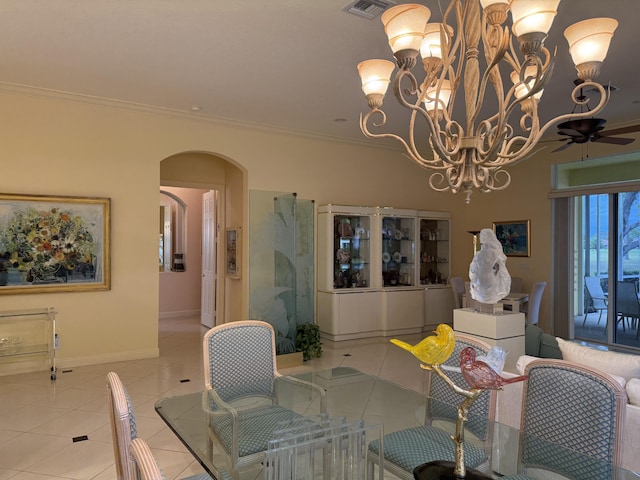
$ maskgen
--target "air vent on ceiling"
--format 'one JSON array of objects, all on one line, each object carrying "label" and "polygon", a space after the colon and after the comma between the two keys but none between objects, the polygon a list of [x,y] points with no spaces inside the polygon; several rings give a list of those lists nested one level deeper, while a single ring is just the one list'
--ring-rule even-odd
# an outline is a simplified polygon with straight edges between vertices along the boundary
[{"label": "air vent on ceiling", "polygon": [[386,9],[395,4],[394,2],[386,0],[358,0],[346,6],[344,11],[370,19],[373,19],[377,17]]}]

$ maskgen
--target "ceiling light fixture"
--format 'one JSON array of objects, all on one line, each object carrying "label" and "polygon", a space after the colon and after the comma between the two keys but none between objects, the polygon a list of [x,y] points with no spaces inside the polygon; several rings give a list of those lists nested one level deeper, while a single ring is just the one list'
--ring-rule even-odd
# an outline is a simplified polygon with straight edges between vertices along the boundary
[{"label": "ceiling light fixture", "polygon": [[[610,18],[598,18],[582,21],[568,27],[564,32],[581,83],[572,90],[571,98],[576,105],[588,102],[580,93],[588,88],[599,93],[600,101],[589,111],[561,115],[540,126],[538,104],[552,73],[555,60],[543,44],[556,14],[559,0],[452,0],[444,13],[442,23],[428,23],[431,10],[420,4],[401,4],[386,10],[381,17],[396,63],[378,59],[361,62],[358,67],[370,111],[359,119],[362,132],[369,138],[394,138],[403,145],[410,158],[422,167],[435,170],[428,181],[431,188],[438,191],[465,192],[467,204],[474,189],[486,192],[505,189],[511,183],[511,176],[504,168],[528,157],[546,130],[563,121],[592,116],[604,108],[610,93],[594,80],[598,74],[618,22]],[[409,110],[409,127],[407,139],[393,133],[372,133],[368,126],[383,127],[388,119],[381,105],[396,65],[398,69],[393,81],[393,90],[399,103]],[[464,97],[465,121],[460,123],[452,118],[457,95]],[[492,89],[497,100],[497,110],[482,120],[486,98]],[[521,112],[518,134],[509,122],[509,117],[519,105]],[[420,54],[425,73],[421,83],[412,72]],[[417,118],[425,119],[428,130],[424,133],[415,130]],[[507,64],[509,82],[503,82],[500,64]],[[419,138],[429,139],[429,146],[419,147]],[[520,55],[514,47],[514,38],[519,43]],[[511,27],[505,24],[511,11]],[[421,150],[428,152],[434,158],[426,158]],[[456,28],[449,24],[454,17]]]}]

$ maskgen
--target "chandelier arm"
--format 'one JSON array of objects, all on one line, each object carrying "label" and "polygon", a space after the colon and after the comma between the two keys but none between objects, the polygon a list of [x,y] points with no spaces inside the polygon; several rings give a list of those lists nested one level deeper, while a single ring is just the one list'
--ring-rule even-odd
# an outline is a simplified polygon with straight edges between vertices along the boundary
[{"label": "chandelier arm", "polygon": [[535,140],[525,147],[521,148],[517,154],[512,159],[509,163],[512,165],[520,162],[525,159],[530,155],[540,139],[548,129],[556,125],[565,121],[574,120],[582,118],[589,118],[601,111],[608,102],[609,95],[603,86],[595,82],[589,81],[575,87],[572,93],[572,100],[577,104],[587,103],[590,99],[579,100],[576,96],[580,91],[580,87],[594,87],[601,95],[600,100],[596,106],[590,111],[571,113],[561,115],[550,120],[538,131]]},{"label": "chandelier arm", "polygon": [[532,143],[527,149],[521,150],[517,157],[511,162],[519,161],[532,150],[547,130],[565,121],[574,120],[582,118],[589,118],[600,112],[606,105],[609,99],[609,94],[601,84],[591,81],[587,81],[573,88],[572,95],[572,100],[577,104],[589,103],[590,97],[583,100],[578,99],[581,88],[594,87],[600,95],[600,99],[597,105],[592,109],[588,111],[571,113],[561,115],[550,120],[541,128],[536,136],[538,140]]},{"label": "chandelier arm", "polygon": [[[409,132],[410,144],[400,137],[394,134],[391,138],[395,138],[401,141],[411,158],[419,164],[429,164],[429,160],[423,158],[418,152],[415,142],[415,137],[414,130],[416,113],[420,113],[421,116],[426,119],[429,128],[435,141],[435,145],[431,146],[436,150],[437,155],[445,162],[452,163],[450,157],[456,153],[459,148],[460,141],[457,142],[452,150],[448,151],[441,141],[437,132],[440,131],[439,125],[435,125],[430,116],[420,105],[421,97],[418,93],[417,81],[414,75],[408,70],[399,70],[395,76],[393,88],[396,98],[401,105],[412,111]],[[416,104],[412,104],[405,99],[403,95],[403,91],[401,87],[402,81],[405,77],[409,79],[411,84],[411,90],[405,89],[404,92],[410,95],[416,95]],[[453,126],[457,126],[457,122],[452,122]],[[458,138],[463,137],[459,133]]]},{"label": "chandelier arm", "polygon": [[431,160],[423,158],[416,150],[412,149],[408,143],[403,138],[398,135],[390,133],[372,133],[367,126],[371,118],[375,114],[382,115],[382,121],[377,124],[372,122],[375,127],[383,127],[386,123],[386,115],[381,109],[372,109],[365,115],[360,114],[360,128],[366,137],[375,139],[388,138],[394,139],[402,144],[409,158],[421,166],[432,168],[436,167],[440,160]]}]

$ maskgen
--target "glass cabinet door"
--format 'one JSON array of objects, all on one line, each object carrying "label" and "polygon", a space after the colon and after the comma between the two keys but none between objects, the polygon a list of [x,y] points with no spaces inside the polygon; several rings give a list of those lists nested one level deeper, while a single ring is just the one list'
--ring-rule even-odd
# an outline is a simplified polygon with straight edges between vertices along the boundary
[{"label": "glass cabinet door", "polygon": [[415,280],[415,218],[391,217],[382,217],[382,270],[383,286],[390,287],[409,286],[414,284]]},{"label": "glass cabinet door", "polygon": [[334,288],[367,288],[370,284],[370,217],[366,216],[346,215],[334,215]]},{"label": "glass cabinet door", "polygon": [[449,220],[429,219],[420,219],[420,283],[425,285],[430,284],[444,284],[448,281],[449,273]]}]

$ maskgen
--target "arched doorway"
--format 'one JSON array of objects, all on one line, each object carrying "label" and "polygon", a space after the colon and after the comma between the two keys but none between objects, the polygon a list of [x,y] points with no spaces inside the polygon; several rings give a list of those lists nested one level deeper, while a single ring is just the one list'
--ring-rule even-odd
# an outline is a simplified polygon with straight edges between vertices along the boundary
[{"label": "arched doorway", "polygon": [[[216,311],[215,318],[207,326],[245,317],[246,308],[244,299],[242,278],[232,279],[224,276],[223,235],[226,228],[245,225],[246,171],[227,159],[215,154],[203,152],[184,152],[165,158],[160,165],[160,188],[188,197],[186,218],[188,223],[186,230],[192,256],[186,253],[184,271],[160,273],[160,317],[179,316],[187,309],[192,315],[194,310],[206,309],[205,302],[213,303]],[[205,236],[203,212],[211,207],[203,207],[208,192],[215,192],[214,198],[215,218],[211,231]],[[214,281],[210,283],[202,280],[207,271],[203,266],[203,249],[214,249],[205,251],[213,256],[216,269]],[[174,295],[181,291],[191,300],[187,306]],[[198,212],[196,216],[189,215],[190,208],[191,203],[191,213]],[[197,240],[195,248],[190,240]],[[189,288],[188,294],[184,293],[184,288]],[[192,279],[187,283],[186,278]]]}]

